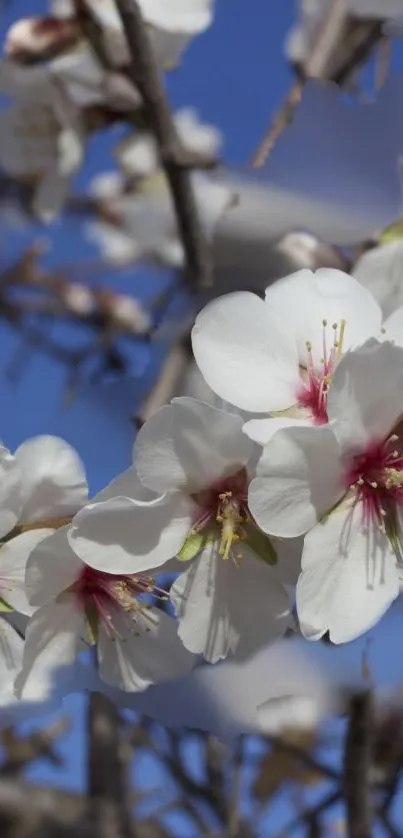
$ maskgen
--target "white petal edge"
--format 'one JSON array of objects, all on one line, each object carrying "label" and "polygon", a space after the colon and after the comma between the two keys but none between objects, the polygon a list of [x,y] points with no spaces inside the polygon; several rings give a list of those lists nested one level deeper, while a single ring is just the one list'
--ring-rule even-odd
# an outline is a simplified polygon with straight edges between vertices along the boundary
[{"label": "white petal edge", "polygon": [[195,359],[208,385],[218,396],[242,409],[254,412],[264,412],[286,409],[295,403],[300,381],[296,346],[285,326],[269,313],[268,308],[257,295],[247,292],[236,292],[219,298],[211,302],[198,314],[192,332],[192,343]]},{"label": "white petal edge", "polygon": [[250,510],[258,525],[266,533],[280,537],[295,537],[303,534],[313,527],[325,511],[331,508],[343,493],[343,479],[344,475],[338,444],[329,426],[311,427],[298,427],[278,431],[265,447],[257,468],[257,476],[250,484],[248,497]]}]

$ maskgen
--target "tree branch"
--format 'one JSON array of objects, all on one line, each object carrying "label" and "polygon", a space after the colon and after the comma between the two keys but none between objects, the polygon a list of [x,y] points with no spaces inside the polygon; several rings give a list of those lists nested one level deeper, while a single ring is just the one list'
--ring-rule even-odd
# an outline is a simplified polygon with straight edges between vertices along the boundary
[{"label": "tree branch", "polygon": [[197,207],[188,169],[195,166],[194,156],[189,157],[182,148],[178,138],[174,122],[155,60],[151,42],[137,2],[133,0],[115,0],[125,33],[131,57],[133,81],[139,90],[143,100],[147,123],[154,134],[158,145],[161,160],[170,189],[179,231],[186,257],[186,272],[189,285],[195,290],[208,287],[212,284],[212,269],[210,251],[204,231],[199,218]]},{"label": "tree branch", "polygon": [[134,838],[134,829],[129,809],[127,788],[126,765],[119,733],[120,722],[118,710],[108,698],[100,693],[93,693],[89,695],[88,716],[88,787],[89,819],[95,830],[96,835],[102,838]]},{"label": "tree branch", "polygon": [[354,71],[363,63],[382,37],[382,27],[378,21],[361,21],[349,17],[347,0],[333,0],[327,12],[314,35],[309,56],[304,65],[298,68],[299,77],[292,84],[258,148],[252,160],[253,167],[262,168],[277,140],[283,131],[291,122],[301,99],[307,79],[314,78],[332,81],[341,86],[347,83]]},{"label": "tree branch", "polygon": [[373,698],[370,690],[366,690],[351,697],[350,712],[345,746],[344,763],[344,790],[347,812],[347,838],[371,838],[373,817],[371,795],[371,768],[374,730],[373,719]]}]

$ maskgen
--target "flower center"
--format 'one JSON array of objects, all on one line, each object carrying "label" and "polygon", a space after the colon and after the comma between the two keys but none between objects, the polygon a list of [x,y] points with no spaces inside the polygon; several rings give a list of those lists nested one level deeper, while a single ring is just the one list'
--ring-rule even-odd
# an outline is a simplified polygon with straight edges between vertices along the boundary
[{"label": "flower center", "polygon": [[372,442],[364,452],[353,457],[346,477],[349,487],[356,493],[356,501],[362,503],[364,520],[367,524],[375,518],[379,527],[383,533],[386,533],[385,521],[392,516],[396,505],[403,503],[403,453],[396,445],[399,439],[397,435],[393,434],[385,442]]},{"label": "flower center", "polygon": [[154,581],[151,577],[144,575],[114,575],[92,569],[86,566],[82,570],[79,578],[70,590],[75,591],[80,607],[85,613],[92,643],[97,641],[99,624],[102,622],[110,638],[122,638],[114,626],[114,616],[118,612],[133,633],[138,636],[142,633],[139,624],[139,616],[143,617],[141,629],[144,630],[144,622],[149,623],[145,627],[145,631],[149,632],[156,626],[156,622],[151,611],[152,605],[145,599],[145,595],[150,595],[164,600],[168,599],[166,592],[155,586]]},{"label": "flower center", "polygon": [[331,345],[329,347],[327,337],[327,320],[322,320],[322,329],[323,356],[320,360],[320,364],[315,364],[312,353],[312,344],[308,341],[306,342],[307,356],[307,361],[303,376],[304,382],[297,395],[298,405],[308,411],[316,424],[324,424],[328,422],[327,407],[327,395],[332,376],[341,356],[346,322],[343,320],[339,323],[332,323],[332,329],[333,333]]},{"label": "flower center", "polygon": [[247,504],[248,477],[245,469],[241,469],[239,472],[227,478],[222,479],[208,489],[193,495],[199,507],[200,514],[193,526],[193,533],[197,533],[207,529],[218,529],[220,536],[219,553],[225,560],[232,558],[235,562],[241,556],[234,553],[233,546],[246,536],[244,525],[251,519]]}]

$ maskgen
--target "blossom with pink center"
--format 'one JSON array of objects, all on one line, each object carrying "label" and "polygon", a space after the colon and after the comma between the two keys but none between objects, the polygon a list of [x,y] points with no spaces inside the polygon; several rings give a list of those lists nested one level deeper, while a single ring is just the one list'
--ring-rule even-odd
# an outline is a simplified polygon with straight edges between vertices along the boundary
[{"label": "blossom with pink center", "polygon": [[196,361],[207,383],[218,396],[243,410],[264,416],[247,421],[243,430],[258,443],[265,444],[277,429],[298,424],[322,424],[327,421],[327,392],[334,371],[343,353],[361,344],[370,337],[381,335],[381,310],[371,294],[348,274],[329,268],[314,272],[304,269],[280,280],[266,289],[264,302],[256,295],[246,292],[233,293],[212,301],[199,314],[192,332],[192,343]]},{"label": "blossom with pink center", "polygon": [[69,544],[81,559],[97,570],[128,574],[148,573],[150,569],[178,555],[177,569],[184,568],[171,589],[171,596],[179,621],[179,636],[189,651],[202,654],[212,663],[230,653],[244,654],[250,649],[284,633],[289,621],[290,609],[289,597],[282,583],[298,573],[301,545],[299,540],[284,548],[281,542],[276,548],[255,526],[247,505],[247,488],[261,449],[242,432],[243,419],[238,415],[224,411],[190,398],[181,398],[164,407],[148,420],[139,433],[134,448],[134,460],[137,476],[154,496],[154,500],[141,503],[123,496],[89,506],[77,515],[69,532]]},{"label": "blossom with pink center", "polygon": [[297,585],[297,609],[302,631],[308,638],[317,639],[329,631],[332,642],[343,642],[359,636],[378,621],[398,594],[403,542],[403,451],[401,435],[401,421],[403,414],[403,348],[371,339],[358,349],[348,352],[338,365],[331,382],[328,397],[328,424],[320,427],[297,427],[281,430],[275,434],[265,448],[249,490],[249,506],[257,522],[265,532],[286,538],[306,533],[302,557],[302,572]]},{"label": "blossom with pink center", "polygon": [[57,668],[72,667],[79,652],[87,645],[95,646],[100,678],[106,683],[127,691],[140,691],[153,683],[181,676],[193,667],[195,660],[184,648],[178,637],[175,620],[155,605],[156,599],[168,598],[150,575],[110,574],[94,570],[83,563],[68,545],[66,526],[44,539],[30,557],[27,565],[26,585],[29,601],[36,609],[28,624],[21,672],[16,681],[16,691],[20,698],[39,699],[42,691],[47,692]]}]

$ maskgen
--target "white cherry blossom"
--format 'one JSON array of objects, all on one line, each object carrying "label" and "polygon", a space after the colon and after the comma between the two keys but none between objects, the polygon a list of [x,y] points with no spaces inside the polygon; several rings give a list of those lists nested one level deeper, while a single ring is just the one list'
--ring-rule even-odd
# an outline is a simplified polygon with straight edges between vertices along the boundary
[{"label": "white cherry blossom", "polygon": [[373,336],[381,335],[381,310],[371,294],[349,275],[334,269],[321,269],[313,273],[308,270],[301,270],[279,281],[266,289],[265,300],[249,292],[238,292],[213,300],[198,315],[192,331],[192,344],[196,361],[207,383],[220,397],[246,411],[273,415],[268,419],[260,418],[248,421],[243,430],[263,445],[278,428],[301,422],[319,424],[327,422],[327,392],[330,380],[343,352]]},{"label": "white cherry blossom", "polygon": [[[299,0],[298,9],[298,23],[292,27],[286,38],[285,45],[285,52],[288,59],[293,62],[300,64],[308,60],[318,31],[330,8],[332,0]],[[346,7],[351,16],[370,20],[377,19],[385,21],[396,21],[403,16],[403,0],[347,0]]]},{"label": "white cherry blossom", "polygon": [[80,673],[84,688],[104,691],[118,706],[136,711],[168,727],[198,729],[208,731],[227,743],[242,734],[263,734],[280,735],[290,728],[290,720],[294,729],[313,729],[330,716],[344,713],[349,694],[353,689],[362,687],[360,676],[360,653],[355,654],[354,663],[348,662],[340,647],[319,644],[313,645],[300,638],[290,638],[276,641],[265,646],[243,661],[226,660],[218,666],[199,666],[179,680],[150,687],[148,692],[131,695],[108,688],[98,679],[94,679],[88,667]]},{"label": "white cherry blossom", "polygon": [[[145,21],[149,26],[149,32],[159,66],[163,69],[168,69],[178,63],[185,48],[191,39],[204,31],[210,26],[213,16],[213,0],[171,0],[168,10],[165,0],[139,0],[139,6]],[[120,65],[127,62],[128,56],[127,47],[120,18],[113,0],[87,0],[87,4],[98,23],[102,28],[106,48],[111,62]]]},{"label": "white cherry blossom", "polygon": [[16,631],[14,627],[7,622],[6,619],[0,618],[0,708],[7,707],[15,701],[14,690],[14,682],[21,668],[23,654],[24,642],[23,637]]},{"label": "white cherry blossom", "polygon": [[385,316],[389,316],[397,308],[403,305],[403,238],[397,238],[369,249],[360,256],[354,266],[352,274],[361,284],[371,292],[381,307]]},{"label": "white cherry blossom", "polygon": [[6,448],[0,448],[0,467],[2,475],[2,482],[0,505],[0,610],[15,610],[28,616],[33,610],[28,602],[25,589],[25,570],[29,555],[39,542],[51,533],[84,505],[87,498],[87,486],[84,469],[76,452],[61,438],[50,436],[40,436],[28,440],[19,447],[13,456]]},{"label": "white cherry blossom", "polygon": [[79,112],[58,86],[52,83],[45,69],[38,67],[21,67],[14,63],[5,61],[0,64],[0,90],[13,98],[13,103],[0,114],[0,163],[9,175],[34,187],[33,212],[44,221],[51,221],[62,207],[68,192],[71,179],[81,164],[84,152],[85,133]]},{"label": "white cherry blossom", "polygon": [[[174,115],[174,120],[179,140],[185,150],[201,156],[204,160],[209,159],[213,162],[217,157],[222,141],[221,132],[214,126],[200,123],[196,109],[191,108],[183,108]],[[150,132],[136,131],[125,138],[116,148],[114,152],[120,167],[128,177],[144,177],[150,175],[160,167],[157,143],[155,138]]]},{"label": "white cherry blossom", "polygon": [[403,461],[400,433],[403,410],[403,349],[388,342],[383,343],[371,339],[361,347],[346,354],[334,373],[328,395],[328,425],[320,427],[297,427],[278,431],[266,446],[249,491],[249,505],[257,522],[265,532],[284,537],[306,533],[302,558],[302,573],[297,585],[297,609],[302,631],[308,638],[317,639],[329,631],[331,640],[338,643],[353,639],[372,627],[386,611],[399,592],[398,564],[402,563]]},{"label": "white cherry blossom", "polygon": [[[165,177],[160,170],[134,184],[133,189],[128,191],[125,179],[117,173],[106,173],[113,184],[113,191],[101,205],[100,220],[92,221],[86,225],[87,237],[98,245],[104,258],[113,264],[123,264],[145,258],[151,258],[175,268],[183,267],[184,261],[184,251],[178,236],[176,221],[169,189]],[[203,172],[197,171],[192,173],[191,178],[200,219],[207,236],[211,241],[217,224],[230,205],[233,195],[227,187],[216,182]],[[99,191],[99,177],[91,190]]]},{"label": "white cherry blossom", "polygon": [[[70,545],[86,564],[99,570],[117,573],[144,573],[178,554],[182,562],[188,562],[172,589],[172,598],[180,621],[179,634],[189,651],[202,652],[208,661],[216,661],[231,652],[241,655],[258,644],[284,633],[290,614],[289,598],[282,584],[282,544],[278,544],[278,567],[270,567],[276,560],[275,548],[258,531],[250,517],[246,501],[247,487],[261,449],[242,433],[243,418],[189,398],[180,398],[163,408],[147,421],[139,433],[134,448],[134,461],[137,475],[148,489],[160,495],[148,503],[120,497],[90,505],[76,516],[69,532]],[[289,578],[290,562],[299,570],[300,546],[293,544],[294,553],[291,562],[284,556],[284,572]]]},{"label": "white cherry blossom", "polygon": [[95,647],[99,676],[103,681],[122,690],[135,691],[145,689],[152,683],[178,677],[191,669],[196,661],[184,648],[178,637],[176,621],[160,609],[149,603],[149,598],[168,598],[150,575],[110,574],[94,570],[82,562],[70,547],[67,538],[69,528],[63,528],[44,539],[31,555],[27,564],[26,583],[28,597],[35,610],[27,627],[22,668],[16,683],[16,693],[19,698],[35,700],[48,692],[58,667],[71,667],[71,677],[75,676],[73,666],[80,651],[89,644]]}]

